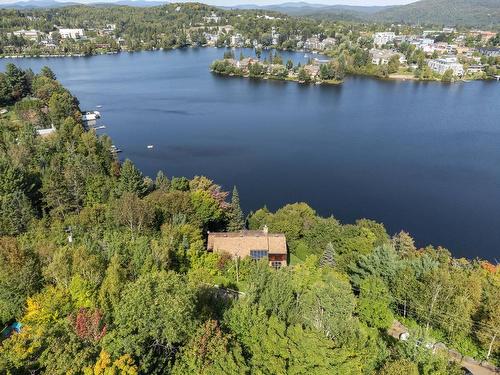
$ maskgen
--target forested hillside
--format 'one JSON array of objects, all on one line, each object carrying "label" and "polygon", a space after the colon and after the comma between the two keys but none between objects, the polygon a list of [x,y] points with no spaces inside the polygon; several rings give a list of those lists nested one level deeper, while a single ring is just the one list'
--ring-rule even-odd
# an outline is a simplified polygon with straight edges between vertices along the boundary
[{"label": "forested hillside", "polygon": [[[305,203],[290,204],[272,213],[264,208],[243,217],[236,188],[230,193],[206,177],[169,177],[160,171],[154,180],[144,176],[129,159],[120,164],[113,152],[111,140],[83,127],[78,100],[58,82],[48,67],[35,74],[9,64],[0,77],[0,218],[0,319],[6,327],[0,339],[0,374],[324,374],[463,374],[444,353],[426,348],[437,341],[479,360],[500,361],[500,269],[485,261],[454,259],[446,249],[429,247],[417,249],[411,236],[405,231],[390,237],[382,224],[365,219],[346,225],[331,217],[320,217]],[[265,261],[235,260],[226,254],[206,253],[206,232],[264,228],[286,234],[292,266],[274,270]],[[408,327],[410,334],[408,342],[391,338],[386,331],[396,318]],[[53,125],[57,131],[46,137],[37,136],[37,130]]]},{"label": "forested hillside", "polygon": [[404,23],[419,24],[454,25],[460,25],[490,27],[500,27],[500,0],[422,0],[407,5],[396,7],[392,7],[375,14],[372,20],[379,21],[400,22]]},{"label": "forested hillside", "polygon": [[359,7],[331,6],[327,5],[315,7],[305,5],[300,7],[274,6],[269,6],[265,8],[296,16],[304,16],[317,19],[342,20],[373,22],[386,22],[408,24],[431,25],[445,25],[496,28],[500,27],[500,0],[421,0],[406,5],[381,7]]}]

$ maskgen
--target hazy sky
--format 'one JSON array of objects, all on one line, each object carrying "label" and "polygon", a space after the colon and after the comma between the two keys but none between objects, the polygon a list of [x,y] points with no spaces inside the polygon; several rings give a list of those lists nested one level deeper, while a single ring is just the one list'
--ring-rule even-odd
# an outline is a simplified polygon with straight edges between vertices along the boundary
[{"label": "hazy sky", "polygon": [[[417,0],[303,0],[310,3],[323,4],[328,4],[332,5],[337,4],[360,5],[396,5],[410,3]],[[215,5],[221,5],[250,4],[264,5],[271,4],[277,4],[287,2],[297,2],[293,0],[199,0],[199,2]],[[113,0],[55,0],[58,1],[68,1],[84,3],[95,2],[113,2]],[[17,2],[20,0],[0,0],[0,3],[8,3]],[[181,0],[173,0],[169,2],[186,2]]]}]

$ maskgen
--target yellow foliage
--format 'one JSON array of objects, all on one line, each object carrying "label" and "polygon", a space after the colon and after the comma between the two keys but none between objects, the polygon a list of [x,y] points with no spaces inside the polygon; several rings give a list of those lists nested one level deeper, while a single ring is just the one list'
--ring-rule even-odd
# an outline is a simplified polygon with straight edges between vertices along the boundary
[{"label": "yellow foliage", "polygon": [[138,369],[133,360],[131,356],[128,354],[123,355],[113,362],[112,361],[110,354],[102,350],[97,361],[93,368],[88,367],[84,369],[84,375],[138,375]]}]

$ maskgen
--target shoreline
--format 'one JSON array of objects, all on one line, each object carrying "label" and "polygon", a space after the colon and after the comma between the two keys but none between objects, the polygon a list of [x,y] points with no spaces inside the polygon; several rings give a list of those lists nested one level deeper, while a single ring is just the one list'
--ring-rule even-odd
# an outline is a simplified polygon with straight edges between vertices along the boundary
[{"label": "shoreline", "polygon": [[212,74],[227,77],[232,77],[250,79],[261,81],[273,81],[288,82],[292,82],[297,83],[303,85],[319,85],[340,86],[345,82],[343,81],[328,80],[320,81],[313,81],[309,82],[301,81],[289,77],[287,78],[280,78],[266,75],[261,77],[252,77],[246,73],[245,75],[241,74],[227,73],[217,72],[212,69],[208,69]]},{"label": "shoreline", "polygon": [[[164,49],[165,48],[151,49],[142,49],[135,51],[126,50],[102,52],[87,54],[67,53],[69,54],[50,54],[28,55],[0,55],[0,60],[19,59],[38,59],[59,58],[74,57],[78,58],[83,57],[89,57],[107,55],[114,55],[124,53],[169,51],[187,48],[214,48],[219,49],[233,48],[231,47],[206,46],[197,46],[179,47]],[[480,81],[495,81],[495,79],[491,77],[483,79],[474,78],[466,79],[463,78],[455,80],[451,82],[443,82],[438,79],[422,80],[417,78],[412,75],[399,74],[397,73],[391,74],[387,77],[381,77],[369,74],[364,74],[348,73],[347,76],[360,77],[362,76],[384,81],[394,81],[429,82],[433,82],[450,84],[462,82],[462,83]],[[243,75],[235,75],[245,78],[254,78],[260,80],[265,80],[269,79],[277,81],[289,81],[304,84],[307,82],[302,82],[295,79],[282,79],[269,76],[265,77],[251,77]],[[309,82],[308,84],[340,85],[345,81],[328,81],[315,82]],[[291,50],[288,52],[300,53],[304,52],[304,50]],[[214,73],[227,76],[232,76],[229,74],[210,71]]]}]

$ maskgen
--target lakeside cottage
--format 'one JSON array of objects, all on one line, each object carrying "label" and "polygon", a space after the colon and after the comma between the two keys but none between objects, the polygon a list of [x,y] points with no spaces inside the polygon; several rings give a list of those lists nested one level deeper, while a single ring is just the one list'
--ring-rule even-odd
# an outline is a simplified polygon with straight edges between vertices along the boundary
[{"label": "lakeside cottage", "polygon": [[262,230],[245,230],[237,232],[214,232],[208,234],[207,251],[219,253],[228,253],[234,258],[241,258],[250,257],[254,260],[267,259],[271,267],[279,268],[287,265],[287,259],[288,255],[285,235],[280,233],[269,233],[267,226]]}]

